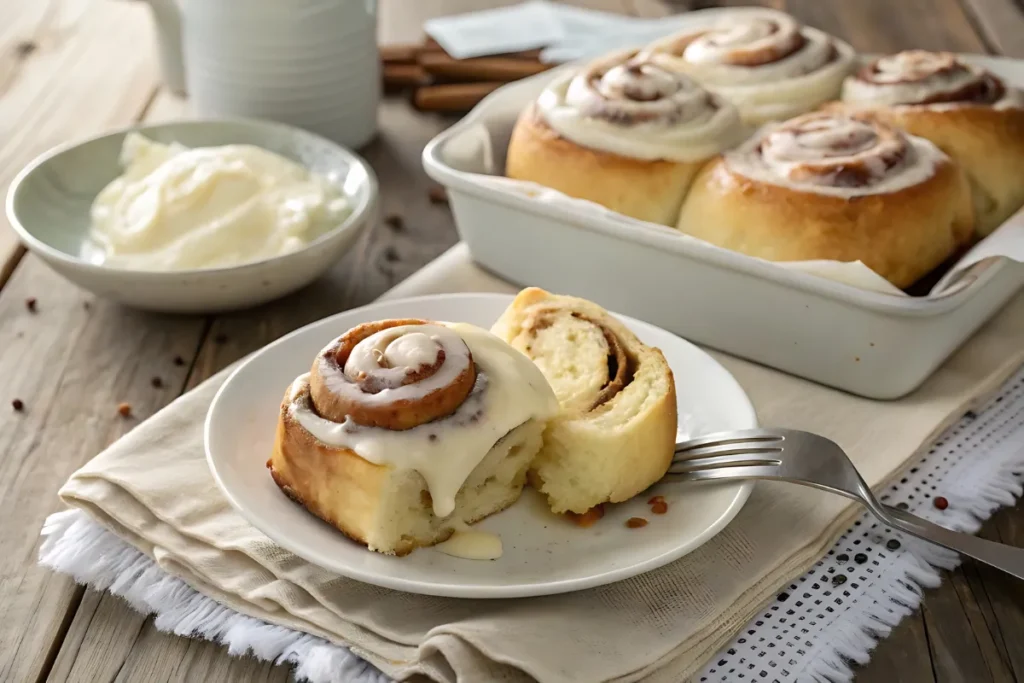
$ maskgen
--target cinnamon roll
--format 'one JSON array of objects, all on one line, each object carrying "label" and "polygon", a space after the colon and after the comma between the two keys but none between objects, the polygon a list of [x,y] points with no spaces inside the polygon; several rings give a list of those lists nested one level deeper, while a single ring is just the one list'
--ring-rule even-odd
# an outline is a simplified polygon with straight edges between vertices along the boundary
[{"label": "cinnamon roll", "polygon": [[557,411],[557,400],[541,372],[523,356],[491,333],[470,325],[405,319],[361,324],[330,343],[316,358],[309,373],[294,380],[282,401],[274,449],[267,465],[277,486],[301,505],[373,551],[398,555],[445,540],[461,525],[474,522],[507,507],[517,499],[526,481],[526,471],[540,447],[545,421]]},{"label": "cinnamon roll", "polygon": [[693,80],[627,52],[609,56],[579,71],[555,79],[534,103],[521,114],[515,126],[508,149],[506,169],[507,177],[539,183],[575,198],[593,201],[610,209],[638,219],[668,225],[673,222],[693,176],[707,159],[739,142],[744,132],[735,108],[699,87]]},{"label": "cinnamon roll", "polygon": [[688,74],[704,87],[736,105],[744,121],[753,124],[785,119],[814,109],[839,95],[843,80],[854,68],[855,52],[848,44],[821,31],[802,25],[793,17],[778,11],[746,9],[732,12],[711,27],[681,32],[658,41],[642,51],[652,62],[668,69]]},{"label": "cinnamon roll", "polygon": [[866,65],[844,82],[841,108],[866,113],[915,135],[929,139],[963,167],[971,184],[978,236],[985,237],[1024,204],[1024,183],[1020,182],[1020,170],[1024,165],[1024,92],[1005,83],[995,75],[952,54],[912,50],[880,58]]},{"label": "cinnamon roll", "polygon": [[973,223],[969,186],[961,170],[933,144],[875,120],[818,112],[804,115],[763,131],[736,150],[709,164],[696,180],[679,218],[679,230],[719,246],[771,261],[825,260],[860,261],[898,287],[906,288],[947,259],[971,238]]},{"label": "cinnamon roll", "polygon": [[530,471],[530,482],[546,497],[553,511],[583,514],[600,505],[628,500],[663,477],[673,457],[677,422],[675,387],[672,372],[660,350],[643,345],[627,327],[597,305],[578,298],[553,295],[538,288],[523,289],[491,330],[530,358],[539,367],[559,398],[560,412],[548,425],[542,448]]}]

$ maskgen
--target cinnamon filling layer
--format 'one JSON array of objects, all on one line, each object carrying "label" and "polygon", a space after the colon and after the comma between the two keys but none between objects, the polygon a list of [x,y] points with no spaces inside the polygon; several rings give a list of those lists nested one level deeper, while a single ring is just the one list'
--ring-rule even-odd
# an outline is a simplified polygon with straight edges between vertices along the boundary
[{"label": "cinnamon filling layer", "polygon": [[322,353],[314,363],[310,378],[313,408],[318,415],[335,422],[350,420],[358,425],[397,430],[407,430],[453,414],[469,395],[477,378],[472,356],[466,346],[456,335],[419,319],[397,319],[362,324],[344,334]]}]

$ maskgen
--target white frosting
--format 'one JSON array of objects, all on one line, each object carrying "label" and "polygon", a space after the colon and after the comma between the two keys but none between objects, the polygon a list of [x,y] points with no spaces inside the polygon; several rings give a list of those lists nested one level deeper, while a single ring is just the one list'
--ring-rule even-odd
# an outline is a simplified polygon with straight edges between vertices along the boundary
[{"label": "white frosting", "polygon": [[[981,67],[964,62],[951,53],[936,53],[919,50],[909,50],[878,59],[859,74],[846,79],[843,86],[842,100],[856,104],[891,106],[898,105],[914,105],[955,93],[987,81],[996,82],[995,77]],[[925,105],[937,109],[947,109],[965,106],[991,106],[998,109],[1024,108],[1024,92],[1000,82],[1005,90],[1000,98],[990,104],[968,101],[933,102]]]},{"label": "white frosting", "polygon": [[287,159],[254,146],[240,145],[189,149],[180,145],[161,145],[133,132],[124,138],[121,159],[125,172],[102,189],[92,205],[92,237],[108,265],[160,271],[231,266],[281,255],[299,249],[342,221],[352,209],[336,185]]},{"label": "white frosting", "polygon": [[734,15],[709,28],[673,35],[653,43],[644,53],[652,61],[669,69],[690,75],[706,88],[735,103],[745,120],[760,123],[770,120],[787,118],[807,111],[838,96],[844,79],[854,67],[855,52],[849,45],[819,30],[800,25],[795,19],[783,13],[767,10]]},{"label": "white frosting", "polygon": [[[303,428],[325,445],[348,448],[369,462],[418,471],[423,477],[431,494],[435,516],[444,518],[454,510],[456,495],[468,477],[499,439],[530,419],[548,420],[558,412],[557,399],[540,370],[525,356],[491,333],[472,325],[457,323],[438,323],[434,325],[405,327],[409,332],[432,336],[442,329],[462,339],[470,351],[478,371],[476,383],[467,398],[454,414],[407,430],[397,431],[359,425],[350,420],[336,423],[319,416],[314,410],[308,393],[309,375],[299,376],[292,385],[289,412]],[[383,389],[370,400],[393,401],[405,396],[406,387]],[[420,350],[421,341],[413,341],[411,346]]]},{"label": "white frosting", "polygon": [[456,526],[454,534],[446,541],[434,546],[435,549],[445,554],[463,559],[478,560],[494,560],[500,558],[503,553],[503,546],[501,538],[497,535],[490,532],[475,530],[460,521]]},{"label": "white frosting", "polygon": [[557,79],[546,88],[537,101],[538,111],[548,125],[565,138],[581,146],[643,160],[667,160],[686,163],[701,161],[715,155],[739,142],[745,132],[734,107],[715,98],[687,77],[646,62],[626,59],[623,54],[574,74]]},{"label": "white frosting", "polygon": [[[440,325],[405,325],[382,330],[359,342],[353,349],[344,367],[344,377],[339,376],[329,365],[325,353],[320,355],[320,374],[330,392],[369,405],[383,405],[399,400],[417,400],[452,383],[468,366],[470,361],[469,349],[457,333]],[[445,352],[445,361],[435,373],[422,381],[404,385],[403,381],[410,372],[435,363],[441,350]],[[360,373],[371,375],[386,388],[376,393],[364,393],[357,383]]]},{"label": "white frosting", "polygon": [[[731,171],[758,181],[793,189],[846,198],[871,194],[895,192],[921,183],[932,176],[936,165],[947,158],[935,145],[923,139],[906,135],[886,126],[825,114],[810,114],[774,127],[768,127],[736,150],[725,155],[725,163]],[[840,174],[853,168],[861,169],[870,177],[862,186],[844,186]]]}]

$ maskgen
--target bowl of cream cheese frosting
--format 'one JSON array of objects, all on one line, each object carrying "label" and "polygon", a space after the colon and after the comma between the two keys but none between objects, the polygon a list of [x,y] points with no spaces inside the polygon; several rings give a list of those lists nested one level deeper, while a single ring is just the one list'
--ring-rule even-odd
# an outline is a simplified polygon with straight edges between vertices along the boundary
[{"label": "bowl of cream cheese frosting", "polygon": [[252,120],[180,121],[134,127],[54,149],[30,164],[13,181],[7,197],[7,218],[26,246],[61,274],[85,289],[134,307],[158,311],[204,313],[248,307],[272,300],[305,286],[336,264],[376,213],[377,182],[369,166],[355,154],[315,134],[283,124]]}]

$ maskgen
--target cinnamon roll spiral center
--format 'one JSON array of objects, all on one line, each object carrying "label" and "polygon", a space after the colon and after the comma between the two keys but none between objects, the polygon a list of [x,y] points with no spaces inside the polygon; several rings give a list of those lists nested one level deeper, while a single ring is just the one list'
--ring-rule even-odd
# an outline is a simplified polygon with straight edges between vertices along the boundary
[{"label": "cinnamon roll spiral center", "polygon": [[[872,88],[884,90],[886,98],[900,104],[923,104],[956,103],[994,104],[1003,98],[1007,89],[1000,79],[985,70],[962,62],[957,56],[950,53],[936,53],[920,50],[911,50],[880,58],[862,68],[855,76],[865,90]],[[868,92],[863,94],[863,99],[877,99]],[[852,99],[860,99],[854,91]]]},{"label": "cinnamon roll spiral center", "polygon": [[311,369],[310,382],[313,405],[319,415],[335,422],[350,420],[359,425],[405,430],[451,415],[467,399],[478,377],[469,348],[457,333],[446,327],[414,319],[380,321],[357,326],[342,336],[321,352]]},{"label": "cinnamon roll spiral center", "polygon": [[708,31],[685,38],[677,45],[677,54],[693,64],[726,64],[740,66],[757,66],[777,61],[795,53],[805,45],[807,39],[802,35],[800,25],[790,17],[781,16],[769,18],[760,17],[742,21],[732,21]]},{"label": "cinnamon roll spiral center", "polygon": [[794,182],[829,185],[835,187],[861,187],[870,185],[883,179],[890,168],[902,162],[909,152],[905,137],[895,129],[851,118],[813,115],[798,118],[768,133],[760,143],[760,152],[765,164],[780,176]]},{"label": "cinnamon roll spiral center", "polygon": [[667,127],[680,122],[691,122],[711,117],[719,106],[714,97],[686,76],[634,57],[625,63],[596,65],[580,74],[570,83],[566,96],[566,103],[577,108],[583,116],[621,125],[631,125],[641,123],[656,123]]}]

